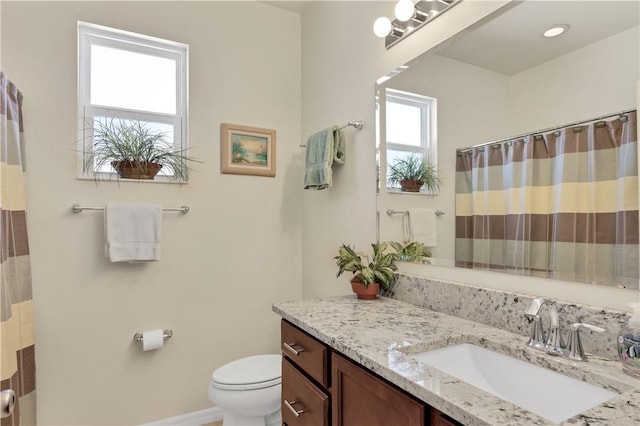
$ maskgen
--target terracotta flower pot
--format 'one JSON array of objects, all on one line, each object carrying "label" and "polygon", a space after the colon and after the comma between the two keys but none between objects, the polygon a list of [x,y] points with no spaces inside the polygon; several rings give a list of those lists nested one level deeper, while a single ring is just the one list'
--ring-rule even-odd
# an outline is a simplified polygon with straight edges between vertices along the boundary
[{"label": "terracotta flower pot", "polygon": [[150,162],[142,163],[127,161],[113,161],[111,164],[121,178],[132,179],[153,180],[154,178],[159,172],[162,167],[162,165]]},{"label": "terracotta flower pot", "polygon": [[421,188],[424,185],[424,181],[418,180],[411,180],[407,179],[400,182],[402,191],[409,192],[419,192]]},{"label": "terracotta flower pot", "polygon": [[351,282],[352,289],[354,293],[356,293],[358,299],[368,300],[372,300],[376,298],[379,292],[380,288],[378,283],[368,284],[370,285],[366,286],[360,281],[359,277],[355,277]]}]

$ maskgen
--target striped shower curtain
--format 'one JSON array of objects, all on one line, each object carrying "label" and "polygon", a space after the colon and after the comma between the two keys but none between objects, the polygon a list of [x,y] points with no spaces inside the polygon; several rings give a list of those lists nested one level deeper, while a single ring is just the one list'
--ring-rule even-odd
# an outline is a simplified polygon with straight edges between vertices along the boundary
[{"label": "striped shower curtain", "polygon": [[638,222],[638,180],[636,111],[614,119],[596,121],[512,140],[458,151],[456,171],[456,266],[476,268],[557,279],[637,288],[639,275]]},{"label": "striped shower curtain", "polygon": [[15,407],[12,415],[1,420],[1,425],[36,425],[36,407],[33,308],[30,261],[26,222],[24,153],[22,111],[22,95],[15,85],[8,80],[4,74],[0,73],[1,86],[0,95],[0,151],[0,237],[1,241],[0,252],[0,386],[3,391],[12,389],[17,397]]}]

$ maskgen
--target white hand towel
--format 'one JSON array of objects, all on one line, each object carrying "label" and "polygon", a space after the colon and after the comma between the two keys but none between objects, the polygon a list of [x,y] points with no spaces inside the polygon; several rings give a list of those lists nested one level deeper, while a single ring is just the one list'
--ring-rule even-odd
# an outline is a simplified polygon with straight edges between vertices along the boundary
[{"label": "white hand towel", "polygon": [[436,224],[436,215],[434,210],[419,208],[412,209],[408,209],[408,213],[412,236],[412,240],[415,241],[422,242],[427,247],[436,247],[437,243]]},{"label": "white hand towel", "polygon": [[160,205],[129,203],[109,203],[105,208],[104,216],[105,222],[105,246],[106,256],[113,262],[135,262],[156,261],[160,260],[160,243],[162,212]]}]

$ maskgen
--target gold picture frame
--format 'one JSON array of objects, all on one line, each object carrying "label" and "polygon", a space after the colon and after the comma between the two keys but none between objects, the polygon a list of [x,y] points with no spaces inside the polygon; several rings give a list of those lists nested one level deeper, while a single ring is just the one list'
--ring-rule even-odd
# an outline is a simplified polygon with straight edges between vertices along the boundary
[{"label": "gold picture frame", "polygon": [[221,128],[221,172],[227,174],[237,174],[274,177],[276,173],[276,131],[272,129],[267,129],[226,123],[222,123]]}]

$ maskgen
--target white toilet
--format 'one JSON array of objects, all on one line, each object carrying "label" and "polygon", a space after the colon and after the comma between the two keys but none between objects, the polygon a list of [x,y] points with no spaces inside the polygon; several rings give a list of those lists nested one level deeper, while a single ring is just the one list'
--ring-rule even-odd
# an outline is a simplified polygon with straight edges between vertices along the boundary
[{"label": "white toilet", "polygon": [[213,372],[208,393],[210,400],[223,411],[223,426],[262,426],[281,425],[281,355],[270,354],[253,356],[235,360],[220,367]]}]

